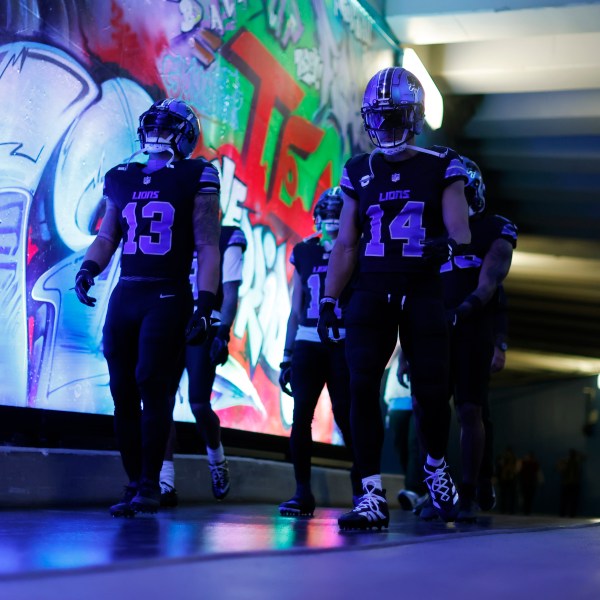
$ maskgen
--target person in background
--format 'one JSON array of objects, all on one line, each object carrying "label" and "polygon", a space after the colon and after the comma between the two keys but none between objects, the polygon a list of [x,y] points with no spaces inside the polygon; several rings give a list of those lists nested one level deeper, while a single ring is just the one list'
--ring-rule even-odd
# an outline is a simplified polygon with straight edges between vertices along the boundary
[{"label": "person in background", "polygon": [[[342,209],[342,195],[340,187],[332,187],[324,192],[315,205],[314,216],[318,237],[312,236],[294,246],[290,259],[294,267],[291,309],[288,321],[284,353],[279,380],[282,391],[294,398],[293,420],[290,438],[290,449],[296,484],[296,489],[293,497],[279,505],[279,512],[285,516],[312,516],[316,505],[311,486],[311,463],[312,443],[311,426],[316,406],[325,384],[331,399],[333,414],[346,446],[351,454],[349,373],[345,355],[343,324],[340,320],[341,342],[334,346],[321,343],[316,329],[319,303],[322,297],[325,277],[330,255],[338,235],[340,214]],[[354,466],[351,471],[352,492],[354,497],[361,496],[362,490],[360,478]]]},{"label": "person in background", "polygon": [[[140,116],[138,133],[141,147],[128,161],[106,172],[104,183],[105,214],[97,236],[86,252],[75,280],[75,293],[83,304],[93,307],[97,300],[88,294],[95,280],[105,269],[122,243],[120,278],[110,297],[103,333],[103,351],[108,365],[111,392],[114,402],[114,428],[119,449],[128,480],[122,499],[110,508],[112,516],[132,516],[137,512],[156,513],[160,504],[159,476],[170,428],[174,387],[185,342],[198,343],[204,342],[219,280],[219,174],[205,159],[187,159],[195,148],[200,132],[200,125],[192,109],[183,100],[167,99],[155,103]],[[189,277],[194,248],[198,259],[197,279],[198,301],[195,313]],[[150,155],[147,164],[131,162],[131,158],[141,152]]]},{"label": "person in background", "polygon": [[340,343],[337,301],[352,278],[356,275],[345,314],[346,352],[350,373],[352,438],[363,487],[359,505],[338,519],[340,530],[380,528],[389,526],[389,510],[381,479],[381,456],[384,432],[380,403],[380,389],[382,376],[399,338],[411,366],[411,384],[423,415],[420,425],[427,452],[424,475],[433,504],[444,520],[454,519],[458,506],[458,494],[444,457],[449,436],[450,414],[446,385],[449,365],[448,338],[439,270],[440,266],[470,242],[467,205],[464,194],[467,173],[459,155],[449,148],[423,148],[414,145],[414,137],[422,132],[424,125],[424,90],[415,75],[399,66],[377,72],[366,85],[361,112],[366,130],[376,148],[371,154],[359,154],[346,161],[340,184],[344,199],[337,242],[332,252],[325,282],[325,292],[320,304],[318,332],[324,343]]},{"label": "person in background", "polygon": [[450,342],[451,361],[449,394],[453,396],[460,427],[460,442],[462,481],[460,488],[460,509],[456,521],[473,522],[478,516],[477,491],[485,444],[484,412],[489,413],[489,381],[495,342],[494,324],[498,305],[498,289],[508,274],[517,240],[517,228],[512,222],[501,216],[486,213],[486,189],[480,169],[474,161],[462,157],[469,177],[465,190],[469,211],[469,221],[472,237],[468,252],[442,265],[441,270],[448,321],[451,329]]},{"label": "person in background", "polygon": [[[231,327],[235,318],[239,301],[239,289],[242,279],[244,253],[247,247],[247,240],[242,230],[235,226],[222,226],[219,243],[221,261],[220,280],[210,326],[206,343],[199,345],[188,345],[185,354],[185,366],[188,376],[188,398],[199,436],[206,449],[211,477],[213,496],[218,500],[223,500],[230,491],[230,482],[229,469],[221,439],[221,430],[219,417],[211,407],[211,397],[217,366],[226,364],[229,354],[228,347]],[[160,475],[161,497],[161,507],[173,507],[178,505],[178,497],[175,485],[175,471],[173,458],[176,440],[175,427],[173,422]]]}]

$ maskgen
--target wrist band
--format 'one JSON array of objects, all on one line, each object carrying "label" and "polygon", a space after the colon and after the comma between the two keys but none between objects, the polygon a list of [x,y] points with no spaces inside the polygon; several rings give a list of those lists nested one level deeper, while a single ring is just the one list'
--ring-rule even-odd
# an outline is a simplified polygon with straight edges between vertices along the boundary
[{"label": "wrist band", "polygon": [[291,350],[284,349],[283,358],[283,362],[287,362],[291,361],[293,351]]},{"label": "wrist band", "polygon": [[330,296],[324,296],[320,301],[320,305],[322,306],[326,304],[331,304],[335,305],[337,303],[337,299]]},{"label": "wrist band", "polygon": [[99,267],[98,263],[92,260],[85,260],[82,264],[80,270],[86,271],[94,278],[98,276],[101,272],[100,265]]}]

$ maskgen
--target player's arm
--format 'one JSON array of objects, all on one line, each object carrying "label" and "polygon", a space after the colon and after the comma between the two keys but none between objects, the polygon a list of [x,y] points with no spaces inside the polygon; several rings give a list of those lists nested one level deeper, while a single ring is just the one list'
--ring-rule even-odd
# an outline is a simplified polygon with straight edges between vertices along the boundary
[{"label": "player's arm", "polygon": [[89,306],[95,306],[96,299],[88,295],[89,290],[94,284],[94,279],[107,267],[121,240],[121,230],[118,217],[118,211],[116,205],[105,195],[106,210],[98,234],[86,252],[80,269],[76,275],[75,285],[74,289],[80,302]]},{"label": "player's arm", "polygon": [[188,325],[186,332],[186,340],[188,344],[195,345],[201,344],[206,338],[209,326],[210,316],[215,304],[220,275],[220,252],[219,248],[220,226],[220,209],[218,193],[204,193],[198,192],[194,199],[193,222],[194,237],[197,256],[197,307]]},{"label": "player's arm", "polygon": [[358,247],[360,236],[360,232],[358,228],[358,201],[343,193],[343,204],[340,217],[340,226],[337,240],[330,256],[325,283],[324,296],[338,299],[347,284],[350,280],[354,271],[358,255]]},{"label": "player's arm", "polygon": [[499,238],[493,242],[485,256],[482,264],[476,289],[464,299],[460,305],[455,309],[453,318],[455,323],[460,320],[464,319],[481,308],[490,301],[505,278],[511,266],[513,246],[507,239]]},{"label": "player's arm", "polygon": [[302,284],[300,276],[296,270],[294,270],[290,314],[288,318],[283,358],[279,366],[280,367],[279,384],[283,392],[290,396],[293,396],[291,385],[291,377],[293,348],[301,314],[302,306]]},{"label": "player's arm", "polygon": [[468,207],[464,192],[464,183],[461,179],[452,183],[444,190],[442,198],[442,209],[443,221],[447,231],[448,237],[453,239],[459,245],[470,243],[471,239],[468,216]]},{"label": "player's arm", "polygon": [[243,254],[241,246],[230,246],[224,251],[223,262],[223,279],[222,286],[223,298],[220,311],[221,321],[217,328],[210,350],[210,358],[213,365],[225,364],[229,355],[228,345],[230,338],[230,330],[237,311],[239,299],[239,288],[242,280],[243,262]]},{"label": "player's arm", "polygon": [[493,242],[485,256],[481,268],[477,287],[473,292],[480,300],[484,304],[490,301],[508,274],[512,261],[513,247],[510,242],[502,238],[498,238]]},{"label": "player's arm", "polygon": [[219,248],[220,226],[220,214],[219,193],[213,193],[207,194],[199,193],[195,196],[193,218],[194,236],[197,255],[197,288],[199,292],[209,292],[215,295],[218,288],[220,273],[220,252]]},{"label": "player's arm", "polygon": [[300,319],[302,306],[302,284],[300,276],[296,270],[294,270],[292,285],[291,307],[290,314],[288,318],[286,333],[283,362],[291,360],[294,342]]}]

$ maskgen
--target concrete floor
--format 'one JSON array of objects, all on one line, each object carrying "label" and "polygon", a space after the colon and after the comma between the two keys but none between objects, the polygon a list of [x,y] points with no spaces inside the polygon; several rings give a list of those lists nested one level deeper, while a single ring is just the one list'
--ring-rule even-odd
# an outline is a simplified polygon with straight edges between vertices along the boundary
[{"label": "concrete floor", "polygon": [[8,600],[76,600],[163,599],[326,599],[382,598],[431,599],[600,599],[600,520],[510,516],[493,514],[483,515],[475,526],[420,522],[409,512],[392,509],[390,528],[379,533],[339,532],[336,518],[347,509],[318,508],[314,518],[297,520],[279,516],[275,505],[225,502],[165,509],[157,515],[112,520],[104,508],[2,510],[0,514],[0,598]]}]

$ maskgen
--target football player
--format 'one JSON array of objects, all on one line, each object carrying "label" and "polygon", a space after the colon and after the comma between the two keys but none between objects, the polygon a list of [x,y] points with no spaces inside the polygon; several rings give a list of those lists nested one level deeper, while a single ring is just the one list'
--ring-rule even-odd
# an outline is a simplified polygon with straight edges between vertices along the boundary
[{"label": "football player", "polygon": [[[211,325],[206,343],[199,345],[188,345],[185,354],[185,365],[188,375],[188,394],[191,410],[195,418],[197,430],[206,448],[211,477],[213,494],[216,499],[223,500],[229,492],[230,486],[229,469],[221,439],[221,430],[219,417],[211,407],[211,396],[217,365],[223,365],[227,362],[229,351],[230,330],[238,308],[239,288],[242,281],[243,255],[247,247],[247,240],[242,230],[235,226],[222,226],[219,244],[221,259],[220,283],[217,291],[216,304],[211,316]],[[175,472],[173,458],[175,443],[175,429],[173,425],[160,475],[161,497],[161,506],[177,506],[178,498],[175,486]]]},{"label": "football player", "polygon": [[[157,512],[160,501],[159,475],[170,429],[174,388],[185,341],[198,344],[204,340],[219,281],[219,198],[220,182],[217,170],[204,159],[187,159],[195,147],[200,134],[200,125],[195,113],[185,102],[175,99],[165,99],[154,104],[140,116],[138,134],[141,147],[128,161],[106,172],[104,183],[105,215],[98,234],[86,252],[80,269],[76,275],[75,291],[80,302],[93,307],[97,300],[88,294],[96,276],[101,274],[121,244],[120,277],[110,297],[103,332],[103,351],[108,364],[111,393],[115,404],[114,429],[124,468],[129,479],[121,501],[109,508],[112,516],[131,516],[137,512]],[[194,248],[198,258],[197,286],[199,294],[195,313],[189,277]],[[149,154],[147,164],[130,161],[138,153]]]},{"label": "football player", "polygon": [[444,457],[449,434],[450,408],[447,393],[448,367],[448,329],[445,317],[439,267],[470,241],[467,204],[464,193],[467,174],[459,155],[449,148],[423,148],[414,145],[414,137],[422,132],[424,125],[424,90],[418,79],[403,67],[381,69],[366,85],[361,112],[365,128],[376,148],[372,153],[355,155],[346,162],[340,183],[344,199],[338,239],[331,256],[325,284],[325,294],[321,301],[318,328],[321,339],[334,343],[338,340],[338,318],[334,311],[337,299],[357,268],[357,275],[345,314],[346,352],[351,378],[351,430],[357,464],[363,482],[363,494],[357,506],[337,520],[341,529],[364,529],[388,527],[389,512],[379,472],[384,429],[379,401],[381,379],[398,337],[410,363],[412,388],[424,414],[421,423],[427,452],[424,474],[432,502],[444,520],[454,519],[458,506],[458,495]]},{"label": "football player", "polygon": [[[335,420],[342,434],[346,447],[352,452],[349,417],[350,409],[349,376],[345,354],[343,324],[339,307],[335,307],[336,314],[340,316],[339,327],[340,343],[334,346],[322,343],[316,329],[319,310],[319,303],[323,295],[325,276],[330,255],[337,239],[342,202],[342,192],[338,186],[324,191],[315,205],[314,216],[318,237],[312,236],[294,246],[290,259],[295,268],[293,276],[293,286],[290,315],[288,320],[284,353],[279,380],[282,391],[294,398],[293,420],[290,438],[290,449],[296,484],[296,491],[292,498],[279,505],[280,514],[287,516],[312,516],[315,508],[315,500],[311,487],[311,449],[312,445],[311,426],[316,406],[324,386],[328,388]],[[353,497],[362,495],[361,478],[353,467],[351,474]]]},{"label": "football player", "polygon": [[[456,521],[472,522],[476,520],[478,507],[490,508],[493,503],[493,491],[491,480],[491,456],[485,461],[483,477],[478,490],[478,484],[486,440],[486,428],[491,442],[491,422],[489,418],[488,392],[491,367],[493,361],[496,336],[503,332],[496,331],[498,316],[502,311],[499,305],[499,288],[510,270],[513,250],[516,246],[518,233],[515,224],[501,216],[486,213],[486,190],[480,169],[474,161],[463,157],[468,176],[465,192],[469,208],[469,217],[472,240],[466,255],[454,257],[441,268],[445,302],[451,327],[451,351],[450,392],[453,396],[461,430],[460,443],[461,447],[462,481],[460,488],[460,509]],[[506,342],[501,340],[502,350],[506,351]]]}]

